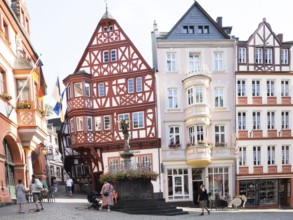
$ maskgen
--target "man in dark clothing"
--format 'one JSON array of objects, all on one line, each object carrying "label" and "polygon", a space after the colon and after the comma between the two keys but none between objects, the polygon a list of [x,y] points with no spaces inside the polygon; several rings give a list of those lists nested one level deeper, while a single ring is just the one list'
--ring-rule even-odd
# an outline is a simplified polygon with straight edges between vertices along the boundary
[{"label": "man in dark clothing", "polygon": [[204,209],[208,210],[207,211],[209,215],[210,213],[210,212],[207,207],[208,195],[204,185],[202,185],[200,186],[200,190],[199,199],[198,197],[199,204],[202,209],[202,213],[199,215],[204,215]]}]

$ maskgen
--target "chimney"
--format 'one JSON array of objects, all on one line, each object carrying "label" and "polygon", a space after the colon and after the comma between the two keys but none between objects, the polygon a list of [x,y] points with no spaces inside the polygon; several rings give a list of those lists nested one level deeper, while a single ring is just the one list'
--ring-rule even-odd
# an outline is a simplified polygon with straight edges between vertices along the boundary
[{"label": "chimney", "polygon": [[283,41],[283,34],[278,34],[277,36],[282,44]]},{"label": "chimney", "polygon": [[221,27],[222,27],[222,17],[217,17],[216,22],[217,20],[217,24]]}]

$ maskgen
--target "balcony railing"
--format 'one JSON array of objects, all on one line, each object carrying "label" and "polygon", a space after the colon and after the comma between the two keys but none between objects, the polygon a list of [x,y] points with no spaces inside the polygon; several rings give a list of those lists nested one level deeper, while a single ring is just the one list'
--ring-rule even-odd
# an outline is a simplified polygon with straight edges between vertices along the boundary
[{"label": "balcony railing", "polygon": [[212,72],[207,68],[209,67],[202,67],[202,68],[197,70],[188,72],[183,75],[182,80],[186,80],[184,79],[194,76],[206,76],[210,78],[211,78],[212,74]]}]

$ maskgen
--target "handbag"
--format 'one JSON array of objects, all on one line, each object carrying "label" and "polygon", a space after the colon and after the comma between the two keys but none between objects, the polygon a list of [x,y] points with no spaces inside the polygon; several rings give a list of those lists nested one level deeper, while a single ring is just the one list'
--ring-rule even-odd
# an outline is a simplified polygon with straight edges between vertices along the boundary
[{"label": "handbag", "polygon": [[110,184],[108,191],[107,191],[102,194],[106,197],[109,195],[109,191],[111,186]]}]

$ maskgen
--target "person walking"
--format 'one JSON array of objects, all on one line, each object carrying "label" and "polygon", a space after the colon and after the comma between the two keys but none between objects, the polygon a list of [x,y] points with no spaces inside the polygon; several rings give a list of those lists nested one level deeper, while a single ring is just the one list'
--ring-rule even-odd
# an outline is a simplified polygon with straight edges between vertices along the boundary
[{"label": "person walking", "polygon": [[102,196],[102,204],[100,208],[101,211],[104,205],[105,206],[106,206],[109,213],[110,209],[110,206],[113,206],[114,204],[113,199],[113,195],[115,191],[114,188],[109,182],[105,181],[105,182],[102,188],[100,193]]},{"label": "person walking", "polygon": [[58,182],[56,177],[53,177],[52,184],[53,188],[53,192],[55,196],[56,196],[58,189]]},{"label": "person walking", "polygon": [[36,209],[35,212],[39,212],[40,210],[44,210],[42,202],[42,197],[41,192],[43,188],[43,185],[41,181],[35,177],[34,173],[32,176],[32,180],[30,182],[30,189],[32,193],[33,197],[33,201],[36,205]]},{"label": "person walking", "polygon": [[26,204],[27,203],[25,191],[25,187],[22,183],[22,179],[18,179],[18,183],[15,188],[16,188],[16,192],[17,204],[19,205],[18,208],[18,213],[25,214],[26,212],[24,210],[24,204]]},{"label": "person walking", "polygon": [[72,197],[72,192],[73,180],[69,177],[68,177],[66,182],[67,190],[67,195],[71,197]]},{"label": "person walking", "polygon": [[201,185],[200,188],[199,199],[198,197],[199,204],[202,210],[202,213],[200,214],[201,216],[204,215],[204,209],[206,209],[206,210],[210,216],[210,211],[208,210],[207,205],[208,197],[207,190],[206,190],[204,185]]}]

